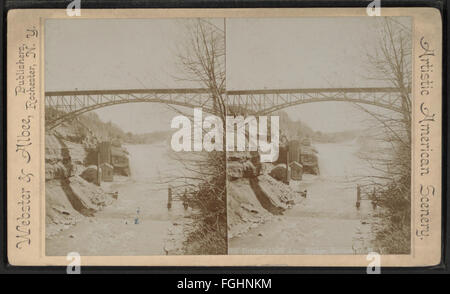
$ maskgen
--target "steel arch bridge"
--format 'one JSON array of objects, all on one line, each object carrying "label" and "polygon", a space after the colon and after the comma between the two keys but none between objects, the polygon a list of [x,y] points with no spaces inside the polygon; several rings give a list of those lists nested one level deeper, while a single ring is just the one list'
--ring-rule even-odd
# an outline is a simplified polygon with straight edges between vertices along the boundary
[{"label": "steel arch bridge", "polygon": [[[220,94],[225,94],[227,110],[232,114],[259,115],[266,115],[272,112],[291,106],[308,103],[330,101],[338,101],[367,104],[384,108],[399,113],[403,113],[400,90],[396,88],[304,88],[302,89],[279,89],[245,90],[227,91]],[[151,102],[193,108],[201,108],[205,111],[214,114],[213,94],[209,89],[193,88],[188,89],[146,89],[61,91],[45,92],[45,106],[58,110],[58,114],[46,122],[46,128],[51,129],[86,112],[104,107],[126,103]]]}]

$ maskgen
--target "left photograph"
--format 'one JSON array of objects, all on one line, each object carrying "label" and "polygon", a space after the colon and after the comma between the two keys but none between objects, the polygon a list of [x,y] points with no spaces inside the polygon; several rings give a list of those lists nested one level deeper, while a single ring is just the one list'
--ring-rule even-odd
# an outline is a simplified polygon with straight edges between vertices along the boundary
[{"label": "left photograph", "polygon": [[48,19],[45,24],[45,249],[46,256],[65,256],[71,251],[84,256],[206,255],[227,255],[226,154],[221,150],[211,152],[201,151],[180,151],[174,146],[180,126],[191,125],[193,139],[198,131],[194,108],[225,117],[225,87],[226,89],[224,19]]}]

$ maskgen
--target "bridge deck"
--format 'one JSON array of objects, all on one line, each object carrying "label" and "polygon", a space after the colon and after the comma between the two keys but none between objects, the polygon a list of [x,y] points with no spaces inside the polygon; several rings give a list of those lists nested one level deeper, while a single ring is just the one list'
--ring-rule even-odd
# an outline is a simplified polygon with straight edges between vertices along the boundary
[{"label": "bridge deck", "polygon": [[[228,95],[250,95],[273,94],[291,94],[314,93],[334,93],[338,92],[355,93],[392,93],[399,92],[398,88],[388,87],[362,87],[356,88],[304,88],[294,89],[296,88],[288,89],[258,89],[236,90],[229,90],[224,92]],[[62,91],[48,91],[45,93],[45,97],[64,96],[100,95],[140,94],[201,94],[210,93],[210,90],[205,88],[174,88],[172,89],[128,89],[106,90],[84,90]]]},{"label": "bridge deck", "polygon": [[200,107],[206,112],[215,113],[216,109],[212,98],[216,95],[225,95],[224,99],[229,111],[234,113],[253,114],[259,115],[266,114],[288,107],[304,103],[331,101],[344,101],[354,103],[363,103],[381,107],[401,113],[404,109],[400,99],[404,93],[397,88],[387,87],[357,87],[352,88],[315,88],[281,89],[230,90],[217,93],[212,93],[209,89],[201,88],[148,89],[87,90],[61,91],[50,91],[45,93],[45,105],[63,111],[60,115],[47,122],[52,128],[66,120],[69,120],[85,112],[103,107],[125,103],[142,102],[154,102],[193,108]]}]

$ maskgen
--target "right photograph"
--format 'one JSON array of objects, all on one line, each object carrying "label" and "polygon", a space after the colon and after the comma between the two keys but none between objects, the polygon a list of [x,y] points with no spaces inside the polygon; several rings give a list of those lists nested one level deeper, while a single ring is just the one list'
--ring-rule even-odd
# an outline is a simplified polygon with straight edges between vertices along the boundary
[{"label": "right photograph", "polygon": [[[235,117],[253,115],[261,122],[261,117],[272,118],[268,133],[273,126],[274,118],[279,118],[278,156],[271,161],[263,162],[260,151],[227,152],[227,203],[228,255],[367,254],[372,251],[381,254],[410,254],[411,248],[411,77],[412,68],[411,17],[312,17],[308,18],[226,18],[226,98],[229,103],[228,114]],[[251,124],[244,124],[247,146],[251,145]]]}]

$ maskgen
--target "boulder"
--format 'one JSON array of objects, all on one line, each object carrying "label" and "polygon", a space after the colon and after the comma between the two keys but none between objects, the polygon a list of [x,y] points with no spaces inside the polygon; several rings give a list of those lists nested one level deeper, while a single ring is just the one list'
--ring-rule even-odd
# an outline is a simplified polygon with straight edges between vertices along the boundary
[{"label": "boulder", "polygon": [[279,181],[283,181],[283,182],[287,181],[286,176],[286,168],[285,164],[278,164],[270,171],[269,175],[273,178]]},{"label": "boulder", "polygon": [[258,176],[257,170],[256,168],[251,161],[245,161],[247,162],[243,163],[244,175],[244,177],[250,178]]},{"label": "boulder", "polygon": [[69,170],[64,166],[62,162],[58,162],[54,164],[51,164],[46,162],[45,171],[45,180],[48,181],[54,179],[63,179],[69,177],[71,174]]},{"label": "boulder", "polygon": [[252,157],[250,153],[251,152],[243,151],[231,151],[227,152],[227,160],[228,162],[233,161],[237,161],[241,162],[251,158]]},{"label": "boulder", "polygon": [[243,178],[244,174],[244,167],[242,163],[235,161],[229,161],[231,162],[227,162],[227,171],[228,177],[232,180],[240,178]]},{"label": "boulder", "polygon": [[258,172],[256,168],[250,160],[248,160],[244,162],[232,161],[227,162],[227,173],[231,181],[239,178],[250,178],[258,176]]},{"label": "boulder", "polygon": [[82,172],[80,176],[85,180],[88,182],[92,183],[96,183],[97,181],[97,167],[94,165],[90,165],[92,166],[89,166]]}]

